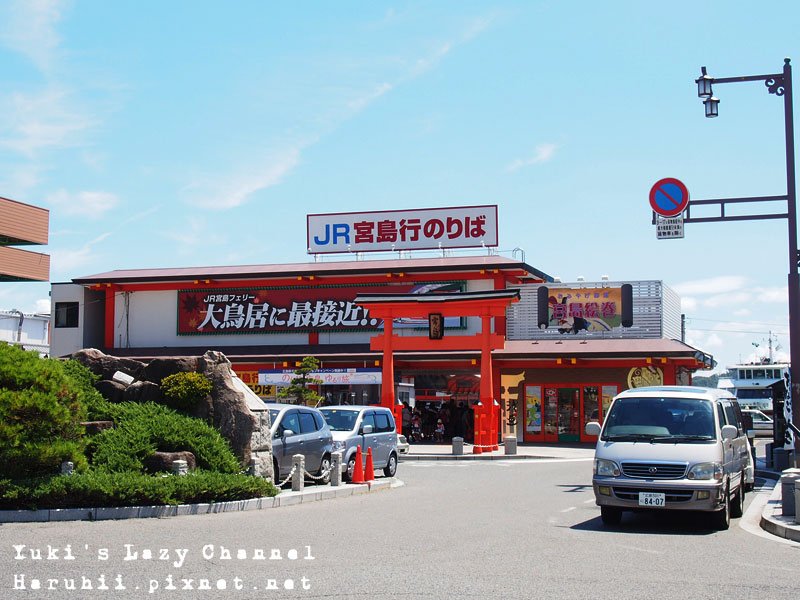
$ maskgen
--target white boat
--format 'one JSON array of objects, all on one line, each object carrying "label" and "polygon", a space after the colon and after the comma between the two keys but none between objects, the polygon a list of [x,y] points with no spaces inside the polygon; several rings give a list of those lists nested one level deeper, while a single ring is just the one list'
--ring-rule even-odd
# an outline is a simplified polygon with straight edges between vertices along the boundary
[{"label": "white boat", "polygon": [[776,387],[780,397],[782,397],[785,389],[785,374],[788,373],[789,364],[772,362],[766,359],[759,363],[745,363],[728,366],[728,374],[718,380],[718,388],[727,389],[735,395],[742,408],[753,408],[771,414],[773,407],[772,400]]}]

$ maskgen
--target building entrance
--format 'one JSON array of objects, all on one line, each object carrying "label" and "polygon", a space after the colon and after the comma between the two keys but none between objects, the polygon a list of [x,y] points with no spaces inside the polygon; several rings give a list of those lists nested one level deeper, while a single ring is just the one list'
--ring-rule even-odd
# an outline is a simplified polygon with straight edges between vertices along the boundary
[{"label": "building entrance", "polygon": [[611,401],[618,391],[618,386],[614,385],[573,384],[567,385],[545,385],[525,384],[525,420],[523,440],[527,442],[546,442],[559,443],[596,441],[596,436],[585,435],[585,426],[588,421],[601,421]]}]

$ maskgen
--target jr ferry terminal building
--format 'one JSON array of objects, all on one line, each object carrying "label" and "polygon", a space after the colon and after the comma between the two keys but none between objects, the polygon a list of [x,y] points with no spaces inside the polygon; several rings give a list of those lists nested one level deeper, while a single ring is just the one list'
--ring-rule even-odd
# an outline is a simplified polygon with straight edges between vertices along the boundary
[{"label": "jr ferry terminal building", "polygon": [[[519,442],[564,442],[593,441],[584,431],[585,422],[602,417],[614,395],[627,388],[658,384],[689,384],[694,371],[713,367],[713,358],[681,341],[680,298],[660,281],[613,281],[563,283],[527,264],[523,256],[503,257],[491,249],[497,246],[496,205],[308,216],[308,245],[314,263],[119,270],[81,277],[52,285],[52,356],[67,356],[80,348],[95,347],[109,354],[147,360],[157,357],[199,355],[210,349],[225,353],[239,377],[267,401],[276,399],[275,385],[290,382],[296,363],[309,355],[320,360],[321,393],[330,403],[381,404],[394,408],[400,427],[399,402],[407,399],[433,410],[444,404],[473,412],[476,450],[496,448],[500,436],[515,431]],[[389,250],[399,258],[362,261],[362,252]],[[452,256],[452,248],[486,246],[480,256]],[[343,250],[360,259],[319,261],[321,255]],[[433,258],[404,257],[412,251],[433,247],[441,255]]]}]

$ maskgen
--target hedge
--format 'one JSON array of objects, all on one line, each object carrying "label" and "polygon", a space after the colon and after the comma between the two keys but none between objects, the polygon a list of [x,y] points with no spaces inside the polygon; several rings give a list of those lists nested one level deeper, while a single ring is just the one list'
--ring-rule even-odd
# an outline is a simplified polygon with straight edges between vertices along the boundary
[{"label": "hedge", "polygon": [[135,473],[107,473],[96,471],[66,476],[56,476],[19,481],[0,480],[0,509],[34,509],[57,508],[169,505],[230,501],[277,495],[278,489],[269,481],[262,478],[238,474],[225,474],[196,470],[184,476],[152,476]]}]

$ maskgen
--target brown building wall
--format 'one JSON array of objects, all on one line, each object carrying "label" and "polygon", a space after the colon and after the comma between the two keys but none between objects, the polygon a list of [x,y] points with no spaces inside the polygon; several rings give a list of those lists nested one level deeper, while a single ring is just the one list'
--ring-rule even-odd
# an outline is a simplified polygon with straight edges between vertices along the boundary
[{"label": "brown building wall", "polygon": [[0,246],[0,280],[11,281],[48,281],[50,269],[50,255],[8,247]]},{"label": "brown building wall", "polygon": [[25,204],[5,198],[0,198],[0,245],[48,244],[49,219],[49,210]]}]

